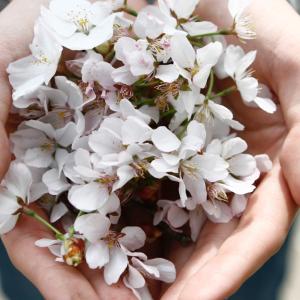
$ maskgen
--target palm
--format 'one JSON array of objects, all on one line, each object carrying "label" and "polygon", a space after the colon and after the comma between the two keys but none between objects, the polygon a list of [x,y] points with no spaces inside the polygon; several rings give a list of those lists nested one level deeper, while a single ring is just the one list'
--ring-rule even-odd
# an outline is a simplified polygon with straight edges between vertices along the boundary
[{"label": "palm", "polygon": [[[103,279],[101,271],[91,271],[85,265],[77,269],[56,263],[52,254],[46,249],[37,248],[33,243],[38,239],[47,237],[53,238],[50,232],[34,220],[26,216],[22,216],[15,230],[2,237],[4,243],[10,257],[15,266],[30,280],[36,285],[46,299],[104,299],[135,299],[132,293],[120,283],[112,287],[106,285]],[[6,72],[6,68],[10,62],[28,55],[28,45],[32,38],[32,32],[33,24],[40,10],[40,4],[47,4],[48,0],[30,1],[25,3],[28,14],[24,15],[22,5],[16,1],[12,1],[8,8],[1,13],[0,24],[0,28],[9,28],[11,34],[5,36],[1,42],[4,48],[1,46],[0,75],[1,102],[0,103],[0,139],[1,143],[0,154],[0,178],[3,178],[7,170],[10,160],[10,153],[8,139],[8,133],[13,131],[18,123],[14,116],[9,116],[9,111],[11,104],[11,91]],[[18,22],[12,21],[11,15],[15,16],[22,15],[22,30],[17,24]],[[144,5],[142,1],[128,1],[131,6],[138,8]]]},{"label": "palm", "polygon": [[[226,105],[231,108],[235,116],[247,128],[239,135],[248,142],[250,152],[254,154],[267,153],[273,160],[274,166],[271,172],[260,182],[256,191],[251,197],[246,211],[240,220],[234,220],[230,223],[218,225],[208,222],[204,227],[195,246],[184,249],[177,245],[170,246],[170,256],[177,261],[177,266],[179,270],[179,275],[176,283],[168,289],[163,298],[165,300],[177,299],[181,294],[182,299],[223,299],[231,295],[239,286],[245,280],[258,268],[280,247],[286,235],[296,210],[296,207],[289,193],[287,185],[283,178],[279,162],[279,158],[282,146],[287,136],[288,130],[286,126],[279,100],[278,111],[273,115],[269,115],[257,109],[245,107],[237,93],[225,99]],[[263,65],[256,73],[258,77],[262,76]],[[264,76],[267,83],[268,76]],[[198,291],[195,296],[194,290]]]}]

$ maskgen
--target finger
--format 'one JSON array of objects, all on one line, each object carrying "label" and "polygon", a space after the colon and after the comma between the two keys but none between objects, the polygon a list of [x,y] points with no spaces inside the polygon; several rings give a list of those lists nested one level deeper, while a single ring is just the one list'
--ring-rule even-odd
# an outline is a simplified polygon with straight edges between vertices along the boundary
[{"label": "finger", "polygon": [[41,225],[34,220],[26,216],[22,216],[19,221],[15,229],[10,233],[3,236],[3,241],[12,262],[20,272],[22,272],[41,292],[45,299],[54,300],[88,299],[95,300],[99,299],[93,288],[84,276],[76,269],[57,262],[52,254],[49,253],[48,249],[42,249],[35,246],[34,242],[42,238],[53,238],[51,234]]},{"label": "finger", "polygon": [[[238,222],[237,218],[226,224],[216,224],[208,222],[205,226],[199,236],[197,245],[193,247],[192,252],[188,253],[185,248],[178,248],[172,251],[176,252],[170,260],[175,261],[176,267],[179,272],[178,276],[174,284],[167,290],[162,299],[163,300],[169,300],[178,299],[185,285],[188,281],[203,265],[217,254],[219,249],[223,243],[231,234],[236,228],[238,223]],[[183,259],[187,262],[183,264]],[[178,269],[178,259],[180,264]]]},{"label": "finger", "polygon": [[299,123],[291,129],[287,137],[283,146],[281,154],[280,161],[282,168],[284,174],[287,179],[290,190],[293,197],[297,204],[300,205],[300,180],[299,182],[300,174],[300,166],[298,162],[300,162],[300,149],[299,145],[300,133],[300,114],[299,116]]},{"label": "finger", "polygon": [[26,13],[24,14],[24,0],[14,0],[0,13],[0,31],[3,33],[0,38],[0,50],[1,54],[0,63],[0,138],[1,142],[0,157],[0,178],[2,178],[7,170],[10,160],[9,144],[5,131],[5,127],[11,104],[11,91],[6,70],[9,63],[26,55],[29,51],[29,44],[32,38],[33,32],[33,24],[35,19],[38,15],[40,9],[39,5],[48,2],[44,0],[26,1]]},{"label": "finger", "polygon": [[247,211],[242,218],[241,222],[235,231],[222,245],[217,255],[201,268],[189,281],[185,286],[179,298],[179,299],[200,300],[209,300],[224,299],[228,297],[237,290],[244,281],[248,278],[271,256],[275,253],[284,241],[296,212],[296,207],[292,200],[287,187],[277,163],[271,173],[267,176],[258,189],[251,198]]}]

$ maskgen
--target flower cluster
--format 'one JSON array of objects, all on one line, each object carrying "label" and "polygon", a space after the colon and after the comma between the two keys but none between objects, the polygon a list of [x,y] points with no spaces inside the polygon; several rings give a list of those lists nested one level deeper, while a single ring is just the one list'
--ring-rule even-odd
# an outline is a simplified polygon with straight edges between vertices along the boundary
[{"label": "flower cluster", "polygon": [[[19,215],[25,214],[43,221],[56,235],[55,240],[43,239],[36,242],[38,247],[48,247],[58,261],[77,266],[85,260],[91,269],[103,269],[106,283],[110,285],[118,282],[121,278],[139,299],[151,299],[145,278],[157,279],[169,283],[175,281],[175,266],[166,259],[149,257],[143,253],[144,246],[169,233],[181,241],[196,241],[203,224],[208,220],[219,223],[225,223],[242,214],[246,207],[249,196],[255,189],[255,183],[262,172],[266,172],[273,166],[267,155],[254,156],[246,153],[248,144],[236,134],[245,127],[235,119],[231,110],[222,104],[222,97],[233,92],[239,102],[239,93],[245,105],[258,107],[270,114],[276,111],[269,89],[252,76],[251,65],[255,61],[256,51],[245,53],[240,46],[228,45],[223,36],[232,35],[244,40],[255,38],[249,18],[244,12],[250,1],[229,0],[229,11],[233,20],[231,28],[219,28],[213,23],[202,20],[194,14],[199,0],[158,0],[158,6],[147,6],[138,13],[129,8],[124,0],[108,0],[91,3],[86,0],[52,0],[48,8],[42,7],[41,14],[35,26],[33,43],[29,46],[32,54],[13,63],[8,68],[9,78],[13,88],[13,113],[18,114],[21,121],[16,131],[10,137],[14,159],[1,185],[0,198],[0,233],[4,234],[15,228]],[[217,89],[216,80],[231,79],[232,85],[223,90]],[[49,223],[34,211],[35,204],[40,207],[49,215]],[[57,230],[58,223],[64,232]],[[137,211],[137,217],[131,215]]]}]

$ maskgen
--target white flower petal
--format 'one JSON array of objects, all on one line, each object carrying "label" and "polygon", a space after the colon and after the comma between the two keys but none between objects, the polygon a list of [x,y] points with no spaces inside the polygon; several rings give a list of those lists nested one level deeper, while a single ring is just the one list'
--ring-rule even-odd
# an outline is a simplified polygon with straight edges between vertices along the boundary
[{"label": "white flower petal", "polygon": [[97,241],[97,242],[88,246],[86,252],[86,261],[88,265],[91,269],[101,268],[109,262],[109,249],[105,242],[101,241]]},{"label": "white flower petal", "polygon": [[156,73],[155,78],[157,78],[164,82],[171,83],[178,79],[179,75],[179,73],[177,67],[173,64],[169,64],[171,65],[161,65],[157,68],[157,72]]},{"label": "white flower petal", "polygon": [[176,0],[178,1],[173,1],[174,3],[172,7],[171,7],[179,19],[184,18],[182,19],[187,19],[192,15],[196,8],[199,2],[199,0]]},{"label": "white flower petal", "polygon": [[255,186],[248,182],[236,179],[233,177],[229,175],[226,179],[223,180],[224,184],[220,184],[221,186],[230,191],[238,195],[242,195],[246,194],[251,193],[255,190]]},{"label": "white flower petal", "polygon": [[221,43],[217,41],[218,42],[213,42],[203,47],[198,49],[196,54],[196,58],[201,72],[201,68],[203,65],[208,65],[211,67],[216,65],[223,51],[223,47]]},{"label": "white flower petal", "polygon": [[126,119],[131,116],[134,117],[136,117],[142,120],[146,123],[149,124],[151,120],[151,118],[147,115],[143,113],[134,107],[134,105],[127,99],[122,99],[120,102],[120,110],[123,118]]},{"label": "white flower petal", "polygon": [[224,159],[228,159],[238,154],[240,154],[246,151],[248,147],[246,142],[240,138],[238,137],[236,137],[224,142],[223,145],[222,156]]},{"label": "white flower petal", "polygon": [[246,8],[250,5],[251,1],[252,0],[229,0],[228,3],[228,8],[231,15],[234,18],[239,15],[243,13]]},{"label": "white flower petal", "polygon": [[142,274],[135,268],[129,265],[128,268],[128,275],[126,278],[127,283],[130,287],[134,289],[138,289],[144,287],[146,283],[146,282]]},{"label": "white flower petal", "polygon": [[67,191],[69,189],[70,185],[64,176],[59,174],[59,171],[56,169],[51,169],[45,173],[44,174],[42,178],[43,183],[47,186],[49,194],[52,195],[58,195],[65,191]]},{"label": "white flower petal", "polygon": [[277,108],[276,104],[270,99],[267,98],[257,97],[254,100],[254,101],[257,105],[260,108],[266,112],[272,114],[276,112]]},{"label": "white flower petal", "polygon": [[263,155],[259,155],[255,156],[256,161],[257,165],[257,169],[258,168],[260,172],[265,173],[266,173],[272,170],[273,164],[269,156],[265,154],[261,154]]},{"label": "white flower petal", "polygon": [[229,76],[233,78],[235,73],[239,66],[239,63],[243,56],[244,56],[244,52],[242,48],[239,46],[237,46],[231,45],[227,47],[225,55],[224,63],[224,67],[225,71]]},{"label": "white flower petal", "polygon": [[107,202],[97,210],[102,214],[105,215],[117,212],[120,208],[120,201],[118,197],[115,193],[112,193],[109,198]]},{"label": "white flower petal", "polygon": [[249,176],[254,173],[254,172],[256,168],[256,162],[255,158],[251,155],[247,154],[240,154],[231,158],[228,162],[230,166],[229,167],[230,172],[236,176],[240,176],[244,177]]},{"label": "white flower petal", "polygon": [[28,166],[38,168],[46,168],[50,166],[53,161],[52,151],[45,150],[40,148],[34,148],[32,149],[28,149],[25,154],[24,159],[24,161]]},{"label": "white flower petal", "polygon": [[110,258],[109,263],[105,265],[104,272],[104,276],[105,282],[109,285],[115,284],[119,281],[120,277],[127,267],[128,263],[128,259],[126,254],[122,251],[122,249],[118,247],[115,247],[110,250]]},{"label": "white flower petal", "polygon": [[59,243],[59,241],[52,239],[48,239],[44,238],[44,239],[37,240],[35,243],[36,246],[39,247],[43,248],[45,247],[49,247],[51,246]]},{"label": "white flower petal", "polygon": [[192,176],[184,175],[183,180],[185,184],[186,188],[190,193],[192,197],[195,202],[196,203],[200,204],[206,201],[207,199],[207,194],[205,181],[201,178],[196,178],[198,177]]},{"label": "white flower petal", "polygon": [[201,207],[201,206],[196,209],[190,212],[190,219],[189,223],[191,230],[191,237],[194,242],[196,242],[198,239],[199,234],[202,228],[205,223],[206,219],[207,219],[204,211]]},{"label": "white flower petal", "polygon": [[[177,173],[178,171],[178,165],[177,165],[179,161],[180,160],[176,159],[177,163],[174,165],[175,164],[170,164],[164,159],[156,159],[151,162],[151,166],[156,172],[161,173]],[[169,161],[170,163],[170,160]],[[174,161],[175,163],[175,160]]]},{"label": "white flower petal", "polygon": [[189,216],[187,212],[183,209],[179,207],[174,203],[175,204],[171,205],[170,209],[168,210],[167,219],[171,225],[175,228],[179,228],[186,224],[189,219]]},{"label": "white flower petal", "polygon": [[15,228],[13,227],[15,227],[19,217],[19,214],[15,215],[8,215],[10,216],[4,215],[4,216],[0,214],[0,235],[3,235],[9,232]]},{"label": "white flower petal", "polygon": [[228,176],[228,172],[227,169],[229,165],[224,159],[217,155],[211,154],[205,154],[203,155],[199,155],[192,159],[193,163],[195,163],[198,167],[204,179],[206,179],[211,182],[215,182],[221,180],[222,180]]},{"label": "white flower petal", "polygon": [[179,139],[169,130],[165,127],[159,127],[153,131],[152,138],[152,140],[157,149],[164,152],[171,152],[177,150],[180,146],[181,143]]},{"label": "white flower petal", "polygon": [[257,97],[258,93],[258,80],[252,77],[247,77],[237,81],[237,87],[241,94],[241,96],[245,102],[246,103],[250,103],[254,101]]},{"label": "white flower petal", "polygon": [[56,204],[53,208],[51,212],[50,221],[52,223],[54,223],[61,219],[64,215],[68,213],[69,210],[68,209],[64,203],[60,202],[61,203]]},{"label": "white flower petal", "polygon": [[140,118],[130,116],[124,123],[123,127],[122,128],[122,140],[124,145],[130,145],[136,143],[143,143],[150,139],[152,131],[152,130],[146,123],[139,119]]},{"label": "white flower petal", "polygon": [[1,187],[0,190],[0,215],[10,215],[15,213],[21,207],[18,203],[16,195],[15,195],[11,193],[7,190],[6,189]]},{"label": "white flower petal", "polygon": [[[201,205],[203,206],[203,207],[208,214],[207,215],[207,216],[212,222],[217,223],[228,223],[233,217],[232,211],[231,211],[230,207],[226,204],[218,202],[215,202],[213,205],[211,202],[207,202]],[[211,205],[211,208],[209,209],[208,210],[208,205]]]},{"label": "white flower petal", "polygon": [[177,34],[171,38],[171,56],[174,62],[180,66],[182,68],[193,68],[195,64],[195,61],[196,55],[194,50],[188,39],[182,34]]},{"label": "white flower petal", "polygon": [[93,182],[88,184],[80,186],[74,186],[70,189],[69,193],[68,198],[71,204],[79,210],[86,212],[91,212],[98,209],[105,204],[109,197],[108,189],[99,183]]},{"label": "white flower petal", "polygon": [[147,266],[152,266],[157,268],[159,272],[159,280],[163,282],[170,283],[174,282],[176,278],[176,271],[175,267],[173,263],[165,259],[159,258],[154,258],[156,259],[151,259],[146,261],[145,264],[149,265]]},{"label": "white flower petal", "polygon": [[190,36],[203,35],[201,34],[213,33],[217,31],[218,29],[218,27],[214,24],[211,22],[206,21],[203,21],[199,22],[191,22],[183,23],[182,25],[184,29],[188,32]]},{"label": "white flower petal", "polygon": [[243,195],[234,195],[234,196],[231,202],[231,206],[232,212],[234,216],[240,216],[245,210],[247,206],[248,200],[248,198]]},{"label": "white flower petal", "polygon": [[144,231],[140,228],[131,226],[133,227],[127,227],[123,228],[121,232],[124,234],[125,234],[125,236],[119,239],[119,242],[130,251],[134,251],[143,247],[145,243],[146,239],[146,235]]},{"label": "white flower petal", "polygon": [[93,214],[88,214],[78,217],[75,222],[74,225],[75,230],[81,234],[92,243],[94,243],[98,240],[105,236],[106,236],[109,231],[110,226],[110,222],[108,218],[103,215],[99,213],[91,213]]},{"label": "white flower petal", "polygon": [[117,170],[118,181],[113,185],[113,189],[111,190],[115,191],[123,187],[132,179],[136,176],[136,172],[135,171],[131,166],[126,165],[121,167]]},{"label": "white flower petal", "polygon": [[25,164],[16,162],[12,162],[10,166],[8,171],[5,177],[5,184],[9,191],[20,198],[25,201],[29,192],[30,187],[32,183],[32,177],[31,173],[29,169]]}]

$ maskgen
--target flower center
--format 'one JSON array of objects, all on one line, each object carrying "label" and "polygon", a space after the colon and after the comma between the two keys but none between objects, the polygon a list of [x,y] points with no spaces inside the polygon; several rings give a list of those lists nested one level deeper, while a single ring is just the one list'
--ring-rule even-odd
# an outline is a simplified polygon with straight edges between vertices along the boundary
[{"label": "flower center", "polygon": [[45,143],[40,146],[41,150],[46,152],[50,152],[54,150],[54,142],[50,141],[49,141]]},{"label": "flower center", "polygon": [[212,119],[212,115],[210,110],[207,104],[204,103],[199,109],[196,114],[195,116],[195,120],[201,123],[205,123],[210,121]]},{"label": "flower center", "polygon": [[181,170],[184,171],[182,172],[191,176],[198,177],[198,171],[199,171],[197,166],[191,162],[189,161],[182,161],[181,164]]},{"label": "flower center", "polygon": [[110,231],[108,235],[102,239],[107,245],[110,249],[114,248],[119,246],[119,239],[125,236],[125,235],[126,234],[113,231]]},{"label": "flower center", "polygon": [[229,203],[228,202],[228,197],[226,193],[223,188],[218,185],[214,184],[212,184],[207,186],[207,190],[208,196],[211,201],[216,200],[223,202]]},{"label": "flower center", "polygon": [[201,66],[199,65],[195,65],[195,67],[191,69],[191,74],[193,78],[197,73],[199,73],[199,72],[201,68]]},{"label": "flower center", "polygon": [[88,12],[86,9],[78,7],[78,10],[72,10],[68,13],[68,17],[72,23],[73,22],[76,26],[78,31],[88,35],[92,26],[92,25],[89,20],[88,16]]},{"label": "flower center", "polygon": [[46,64],[50,65],[51,63],[50,59],[44,54],[42,53],[40,54],[35,57],[35,62],[33,63],[38,64]]},{"label": "flower center", "polygon": [[79,25],[79,30],[84,33],[88,33],[89,31],[89,22],[87,18],[79,18],[76,23],[77,23],[78,27]]}]

